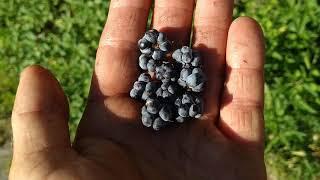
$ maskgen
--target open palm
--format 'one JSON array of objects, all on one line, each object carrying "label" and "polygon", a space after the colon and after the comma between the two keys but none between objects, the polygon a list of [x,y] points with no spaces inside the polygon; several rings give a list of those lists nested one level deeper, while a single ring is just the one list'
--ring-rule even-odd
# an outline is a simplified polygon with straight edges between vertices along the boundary
[{"label": "open palm", "polygon": [[140,121],[140,103],[129,98],[128,93],[139,72],[136,64],[138,54],[136,42],[144,33],[152,0],[112,0],[107,21],[99,45],[88,103],[78,129],[75,141],[71,147],[68,129],[68,103],[59,84],[50,72],[39,66],[30,66],[22,73],[12,117],[14,153],[10,174],[10,179],[117,179],[260,179],[266,178],[263,156],[263,78],[264,48],[262,31],[255,21],[246,17],[239,18],[232,23],[233,0],[155,0],[152,27],[166,33],[179,46],[189,44],[191,36],[193,48],[199,50],[203,57],[205,71],[208,77],[208,83],[204,94],[205,106],[205,113],[202,119],[157,132],[144,127]]}]

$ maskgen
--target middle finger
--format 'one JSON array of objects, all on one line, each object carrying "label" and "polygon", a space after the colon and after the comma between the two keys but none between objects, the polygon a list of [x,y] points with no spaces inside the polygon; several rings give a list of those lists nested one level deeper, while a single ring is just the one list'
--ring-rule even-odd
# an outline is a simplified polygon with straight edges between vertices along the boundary
[{"label": "middle finger", "polygon": [[153,28],[166,33],[169,39],[175,42],[174,45],[178,47],[184,45],[189,45],[189,41],[192,23],[193,12],[194,6],[194,0],[155,0],[155,4],[153,18],[152,28]]},{"label": "middle finger", "polygon": [[219,98],[223,83],[224,79],[224,73],[226,46],[228,31],[230,25],[232,20],[233,4],[233,0],[197,0],[195,11],[194,24],[194,32],[193,36],[194,40],[194,44],[193,45],[195,49],[199,50],[202,55],[204,67],[204,69],[207,75],[208,79],[206,90],[204,93],[205,107],[206,116],[211,120],[213,120],[217,118],[219,103]]}]

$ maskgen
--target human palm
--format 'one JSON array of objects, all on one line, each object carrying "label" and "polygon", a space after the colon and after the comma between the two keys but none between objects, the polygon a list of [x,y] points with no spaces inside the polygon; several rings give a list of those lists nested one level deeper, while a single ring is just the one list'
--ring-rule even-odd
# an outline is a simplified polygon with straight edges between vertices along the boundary
[{"label": "human palm", "polygon": [[208,82],[204,94],[205,112],[201,120],[197,120],[155,132],[144,127],[139,120],[141,104],[129,98],[128,93],[137,75],[136,60],[138,55],[136,43],[145,30],[149,9],[151,5],[151,0],[113,0],[110,5],[109,16],[99,44],[91,88],[85,112],[78,128],[76,139],[71,147],[67,123],[68,117],[68,103],[60,86],[51,73],[39,66],[30,66],[22,73],[12,116],[14,154],[10,172],[10,179],[176,179],[266,179],[263,157],[263,71],[264,49],[262,32],[258,24],[250,18],[242,17],[231,23],[232,16],[233,0],[198,0],[195,4],[194,0],[156,0],[152,27],[167,33],[177,46],[189,44],[194,8],[195,10],[192,40],[193,48],[199,50],[203,57],[205,71],[208,77]]}]

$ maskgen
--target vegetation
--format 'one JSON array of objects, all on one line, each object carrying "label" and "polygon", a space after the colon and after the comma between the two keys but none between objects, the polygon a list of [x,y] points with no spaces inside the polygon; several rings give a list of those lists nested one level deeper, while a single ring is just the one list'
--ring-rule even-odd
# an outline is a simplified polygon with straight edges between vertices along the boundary
[{"label": "vegetation", "polygon": [[[265,115],[266,127],[266,144],[265,155],[270,176],[280,179],[315,179],[320,178],[320,62],[320,2],[316,0],[305,1],[301,0],[239,0],[236,6],[234,16],[246,15],[251,16],[258,20],[262,26],[266,37],[267,54],[265,70],[266,81],[265,85],[266,91]],[[106,18],[109,1],[97,0],[90,1],[80,0],[12,0],[5,2],[0,2],[0,135],[0,145],[10,139],[10,116],[20,72],[23,68],[31,64],[40,64],[48,68],[57,76],[69,98],[71,111],[70,128],[73,133],[82,113],[88,92],[96,49],[101,31]]]}]

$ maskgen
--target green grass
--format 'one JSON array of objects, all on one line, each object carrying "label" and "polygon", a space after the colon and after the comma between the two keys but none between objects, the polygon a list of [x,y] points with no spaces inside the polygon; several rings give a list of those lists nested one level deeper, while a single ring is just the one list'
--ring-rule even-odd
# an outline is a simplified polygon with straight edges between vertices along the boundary
[{"label": "green grass", "polygon": [[[266,84],[265,100],[266,142],[265,158],[271,175],[280,179],[315,179],[320,177],[320,75],[320,2],[316,0],[242,0],[237,5],[235,11],[235,17],[242,15],[248,15],[253,17],[261,23],[266,37],[267,54],[265,70]],[[0,135],[0,145],[10,138],[10,116],[20,71],[30,64],[40,64],[50,69],[57,77],[61,83],[71,103],[70,107],[71,111],[70,128],[73,134],[80,118],[88,91],[96,49],[101,31],[105,21],[109,0],[95,0],[91,1],[79,0],[12,0],[5,2],[0,2]]]}]

